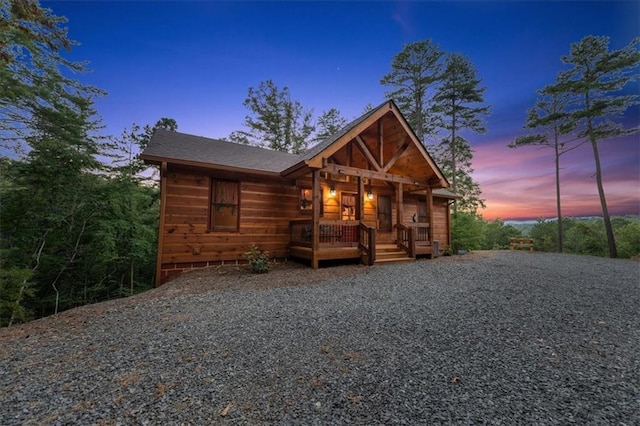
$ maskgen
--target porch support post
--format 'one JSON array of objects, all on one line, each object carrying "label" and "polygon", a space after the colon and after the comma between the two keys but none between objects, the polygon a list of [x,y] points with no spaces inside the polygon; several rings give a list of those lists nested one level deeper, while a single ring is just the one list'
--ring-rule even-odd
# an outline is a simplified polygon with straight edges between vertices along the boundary
[{"label": "porch support post", "polygon": [[357,177],[358,187],[358,194],[356,210],[356,220],[361,221],[364,219],[364,198],[365,194],[364,179],[360,176]]},{"label": "porch support post", "polygon": [[[403,185],[400,181],[397,186],[396,201],[396,222],[398,225],[402,224],[403,218]],[[400,232],[400,229],[398,226],[397,230],[398,236]]]},{"label": "porch support post", "polygon": [[382,119],[378,119],[378,130],[379,136],[378,140],[379,154],[379,158],[380,166],[384,167],[384,160],[383,156],[384,146],[383,128]]},{"label": "porch support post", "polygon": [[434,226],[433,222],[434,218],[433,213],[434,209],[433,208],[433,198],[432,189],[429,185],[426,190],[426,196],[427,218],[429,225],[428,236],[431,247],[433,247],[434,242],[433,227]]},{"label": "porch support post", "polygon": [[312,192],[313,196],[312,203],[312,248],[311,246],[312,252],[311,265],[313,269],[318,269],[319,265],[318,253],[319,249],[319,231],[320,209],[320,204],[322,203],[320,187],[320,172],[317,170],[312,170]]}]

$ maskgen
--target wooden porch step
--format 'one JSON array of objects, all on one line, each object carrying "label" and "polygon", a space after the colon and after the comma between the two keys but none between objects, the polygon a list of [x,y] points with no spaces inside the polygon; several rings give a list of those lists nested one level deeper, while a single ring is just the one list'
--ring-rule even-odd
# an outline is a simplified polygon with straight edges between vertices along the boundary
[{"label": "wooden porch step", "polygon": [[373,263],[378,264],[401,263],[408,262],[413,262],[415,259],[405,256],[406,257],[392,258],[386,258],[382,259],[376,258],[375,262]]},{"label": "wooden porch step", "polygon": [[376,244],[376,257],[375,264],[386,263],[390,263],[407,262],[415,260],[410,258],[405,251],[400,248],[395,244]]}]

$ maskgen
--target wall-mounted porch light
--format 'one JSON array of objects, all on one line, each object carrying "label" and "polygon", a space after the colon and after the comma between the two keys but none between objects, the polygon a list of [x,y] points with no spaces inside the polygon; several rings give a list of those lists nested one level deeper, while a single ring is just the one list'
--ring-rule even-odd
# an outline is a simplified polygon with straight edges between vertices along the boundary
[{"label": "wall-mounted porch light", "polygon": [[332,183],[330,189],[329,193],[330,197],[335,197],[337,193],[334,185]]},{"label": "wall-mounted porch light", "polygon": [[371,187],[369,187],[366,194],[368,200],[373,200],[374,196]]}]

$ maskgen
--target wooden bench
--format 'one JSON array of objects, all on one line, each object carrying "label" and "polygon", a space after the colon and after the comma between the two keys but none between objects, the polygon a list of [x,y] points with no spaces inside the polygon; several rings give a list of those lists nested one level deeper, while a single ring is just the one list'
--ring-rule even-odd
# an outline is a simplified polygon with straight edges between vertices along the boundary
[{"label": "wooden bench", "polygon": [[510,238],[510,250],[522,249],[526,249],[528,248],[530,252],[534,252],[534,240],[531,238]]}]

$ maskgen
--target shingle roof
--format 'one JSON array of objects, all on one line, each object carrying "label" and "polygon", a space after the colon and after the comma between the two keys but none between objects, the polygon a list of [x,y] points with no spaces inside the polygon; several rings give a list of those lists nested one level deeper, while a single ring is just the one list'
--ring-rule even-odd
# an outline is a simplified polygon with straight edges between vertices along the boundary
[{"label": "shingle roof", "polygon": [[253,146],[239,144],[221,140],[202,137],[166,130],[158,129],[153,136],[149,144],[140,157],[146,160],[163,159],[181,160],[193,163],[201,163],[205,166],[210,167],[214,165],[228,166],[267,172],[279,173],[302,160],[301,156],[293,154],[265,149]]},{"label": "shingle roof", "polygon": [[434,189],[432,192],[434,196],[443,197],[441,198],[459,199],[463,197],[460,195],[445,189]]}]

